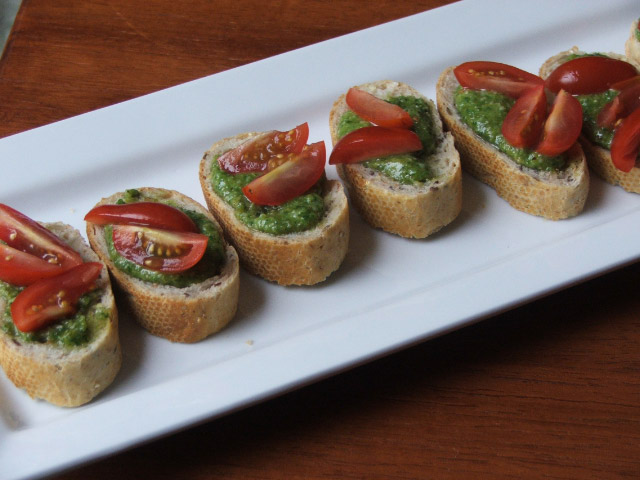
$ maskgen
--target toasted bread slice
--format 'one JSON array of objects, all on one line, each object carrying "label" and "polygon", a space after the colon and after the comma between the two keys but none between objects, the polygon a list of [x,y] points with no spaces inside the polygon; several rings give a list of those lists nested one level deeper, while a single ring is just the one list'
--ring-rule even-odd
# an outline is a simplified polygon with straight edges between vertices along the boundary
[{"label": "toasted bread slice", "polygon": [[[581,135],[580,142],[584,151],[590,168],[600,177],[608,183],[615,185],[619,185],[627,191],[635,193],[640,193],[640,168],[637,161],[635,167],[629,172],[624,172],[616,168],[613,164],[611,159],[610,150],[602,147],[591,142],[585,135]],[[576,46],[571,49],[561,52],[545,61],[541,67],[539,73],[542,78],[547,78],[558,66],[567,61],[569,55],[578,55],[586,53],[580,50]],[[629,62],[640,70],[637,63],[622,55],[609,52],[605,54],[610,57]]]},{"label": "toasted bread slice", "polygon": [[625,52],[627,57],[636,64],[640,64],[640,39],[639,41],[636,35],[636,32],[638,28],[638,19],[636,19],[631,26],[630,36],[625,43]]},{"label": "toasted bread slice", "polygon": [[272,235],[249,228],[237,218],[232,207],[216,194],[212,186],[211,173],[212,163],[223,153],[236,147],[260,133],[252,132],[223,139],[215,143],[204,155],[200,164],[200,180],[205,200],[210,210],[218,219],[230,241],[238,250],[242,265],[250,272],[281,285],[312,285],[322,281],[339,268],[347,252],[349,240],[349,227],[348,204],[341,184],[333,179],[324,181],[323,194],[325,212],[324,216],[317,225],[307,231],[278,235]]},{"label": "toasted bread slice", "polygon": [[454,96],[459,84],[453,72],[453,67],[449,67],[440,76],[436,87],[438,107],[444,123],[454,136],[457,147],[461,154],[463,168],[480,180],[493,188],[497,194],[518,210],[549,219],[558,220],[574,216],[582,211],[587,197],[589,186],[589,177],[587,165],[581,148],[577,143],[568,153],[569,157],[567,167],[559,172],[538,171],[520,165],[481,138],[463,122],[455,107]]},{"label": "toasted bread slice", "polygon": [[[421,98],[430,105],[436,129],[440,132],[437,151],[427,160],[435,177],[423,184],[404,185],[375,170],[358,163],[342,165],[336,165],[337,172],[347,188],[351,202],[367,223],[374,227],[408,238],[426,238],[454,220],[460,212],[462,204],[462,189],[460,159],[451,135],[442,131],[442,123],[433,102],[408,85],[398,82],[385,80],[359,85],[359,89],[366,91],[381,99],[387,99],[393,96],[409,96]],[[335,102],[330,112],[329,123],[333,146],[338,142],[338,129],[340,118],[349,109],[343,93]]]},{"label": "toasted bread slice", "polygon": [[[95,338],[85,346],[75,347],[61,347],[46,343],[28,342],[12,337],[0,328],[0,363],[7,376],[17,387],[22,388],[32,397],[45,400],[57,406],[74,407],[87,403],[111,384],[119,370],[121,365],[121,351],[118,333],[118,316],[107,269],[104,267],[95,286],[103,291],[100,302],[109,316]],[[98,262],[98,257],[86,244],[77,230],[62,223],[42,224],[80,254],[85,261]],[[6,307],[4,299],[0,298],[0,311],[4,311]]]},{"label": "toasted bread slice", "polygon": [[[225,243],[225,262],[219,273],[212,272],[212,276],[201,282],[192,284],[183,288],[147,282],[131,276],[117,268],[110,258],[105,240],[104,228],[98,225],[87,223],[87,234],[90,245],[108,267],[117,285],[123,293],[122,297],[133,313],[136,320],[151,333],[174,342],[191,343],[196,342],[220,330],[227,325],[236,313],[239,291],[239,263],[235,249]],[[190,198],[176,191],[154,188],[139,188],[142,195],[148,195],[168,201],[178,206],[204,215],[219,228],[219,224],[205,208]],[[103,199],[96,205],[113,204],[124,195],[120,192]]]}]

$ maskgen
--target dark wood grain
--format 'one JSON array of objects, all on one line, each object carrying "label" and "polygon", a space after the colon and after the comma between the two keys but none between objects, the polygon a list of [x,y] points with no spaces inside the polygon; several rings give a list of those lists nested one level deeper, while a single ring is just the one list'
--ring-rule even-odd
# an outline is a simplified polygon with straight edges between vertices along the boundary
[{"label": "dark wood grain", "polygon": [[[640,478],[640,264],[634,264],[554,295],[267,402],[59,475],[58,480],[132,478],[187,479],[237,478],[260,479],[320,479],[327,478],[408,479],[513,478],[592,479]],[[251,1],[171,0],[24,0],[0,66],[0,137],[15,133],[296,48],[449,3],[445,1],[284,1],[280,3]]]}]

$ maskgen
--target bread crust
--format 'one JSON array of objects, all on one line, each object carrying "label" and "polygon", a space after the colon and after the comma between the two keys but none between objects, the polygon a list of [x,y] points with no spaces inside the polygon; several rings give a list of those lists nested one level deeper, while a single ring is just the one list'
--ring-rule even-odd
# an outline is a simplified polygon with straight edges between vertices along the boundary
[{"label": "bread crust", "polygon": [[[436,232],[454,220],[462,209],[462,187],[460,158],[450,134],[442,132],[442,124],[433,102],[405,83],[386,80],[364,84],[356,87],[383,99],[399,95],[405,95],[421,98],[431,105],[434,122],[441,134],[438,150],[430,159],[436,174],[435,178],[419,186],[401,184],[362,164],[336,165],[336,169],[347,189],[352,204],[369,225],[406,238],[424,238]],[[343,93],[334,103],[329,116],[329,123],[333,145],[338,142],[338,128],[340,117],[349,109]]]},{"label": "bread crust", "polygon": [[261,133],[251,132],[223,139],[215,143],[204,155],[200,164],[200,181],[204,196],[209,209],[219,221],[231,242],[238,250],[241,263],[245,269],[270,281],[283,285],[313,285],[325,280],[329,275],[338,269],[347,253],[349,240],[349,219],[348,204],[341,184],[334,180],[325,180],[323,190],[325,213],[319,224],[307,231],[281,235],[272,235],[250,229],[236,218],[233,208],[214,192],[211,181],[211,173],[212,163],[218,155],[239,145]]},{"label": "bread crust", "polygon": [[519,165],[473,132],[460,118],[454,104],[455,90],[459,85],[453,73],[453,67],[448,67],[439,77],[436,88],[438,108],[446,126],[452,132],[461,155],[463,168],[480,180],[493,188],[497,194],[518,210],[534,215],[553,220],[557,220],[575,216],[582,211],[587,197],[589,186],[589,176],[586,162],[582,150],[577,143],[570,151],[567,168],[558,173],[548,172],[540,172]]},{"label": "bread crust", "polygon": [[[121,366],[121,351],[118,333],[118,316],[107,269],[104,267],[96,283],[98,288],[105,289],[100,301],[109,313],[107,324],[100,332],[97,338],[86,346],[70,349],[34,343],[23,343],[10,337],[0,330],[0,363],[7,376],[16,386],[25,390],[31,397],[45,400],[55,405],[66,407],[74,407],[87,403],[112,383]],[[96,262],[100,261],[93,251],[87,246],[78,231],[67,225],[60,223],[42,224],[54,233],[81,255],[84,261]],[[0,310],[5,308],[4,301],[0,300]]]},{"label": "bread crust", "polygon": [[636,64],[640,64],[640,42],[636,37],[635,33],[638,27],[638,19],[635,19],[631,26],[630,35],[625,44],[625,53],[628,58]]},{"label": "bread crust", "polygon": [[[601,178],[608,183],[621,186],[624,190],[634,193],[640,193],[640,167],[637,162],[630,172],[624,172],[616,168],[611,159],[610,150],[601,147],[591,142],[585,135],[581,135],[579,140],[585,153],[589,167]],[[560,64],[564,63],[569,55],[586,53],[574,46],[569,50],[558,53],[544,62],[540,69],[539,73],[542,78],[547,78]],[[607,56],[628,62],[635,66],[640,72],[640,67],[637,62],[633,58],[624,56],[613,52],[606,52]],[[636,45],[640,43],[636,39]],[[637,59],[640,60],[640,54]],[[635,24],[637,27],[637,19]]]},{"label": "bread crust", "polygon": [[[225,263],[220,273],[199,283],[183,288],[149,283],[130,276],[118,269],[109,257],[104,238],[104,228],[87,222],[87,234],[90,245],[107,266],[117,287],[121,290],[122,294],[119,298],[127,305],[140,325],[154,335],[165,338],[173,342],[188,343],[196,342],[219,331],[229,323],[236,313],[239,293],[239,263],[235,249],[225,242]],[[205,215],[220,229],[218,222],[206,209],[194,200],[176,191],[157,188],[144,187],[137,189],[144,194],[150,194],[176,202],[181,206]],[[114,203],[124,194],[120,192],[103,199],[95,206]]]}]

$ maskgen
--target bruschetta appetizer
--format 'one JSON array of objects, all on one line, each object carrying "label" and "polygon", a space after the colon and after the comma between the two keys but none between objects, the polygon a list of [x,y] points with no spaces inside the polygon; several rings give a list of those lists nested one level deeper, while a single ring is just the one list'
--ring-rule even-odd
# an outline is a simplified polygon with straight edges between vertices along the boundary
[{"label": "bruschetta appetizer", "polygon": [[640,32],[638,18],[632,24],[630,34],[625,44],[625,52],[627,57],[636,64],[640,64]]},{"label": "bruschetta appetizer", "polygon": [[108,267],[116,284],[122,292],[122,299],[130,308],[136,320],[151,333],[174,342],[191,343],[201,340],[225,327],[236,314],[239,290],[239,264],[235,249],[226,243],[217,222],[206,209],[195,201],[179,192],[157,188],[140,188],[117,193],[101,200],[85,217],[90,245]]},{"label": "bruschetta appetizer", "polygon": [[309,131],[306,123],[291,130],[241,134],[218,141],[204,155],[200,164],[200,182],[207,205],[220,223],[231,242],[238,250],[241,262],[248,271],[280,285],[312,285],[322,281],[339,268],[347,252],[349,239],[348,203],[340,182],[325,177],[326,150],[323,141],[307,145]]},{"label": "bruschetta appetizer", "polygon": [[453,134],[457,147],[461,154],[463,168],[480,180],[490,186],[504,199],[516,209],[535,215],[554,220],[575,216],[583,210],[589,187],[589,175],[583,152],[577,142],[582,122],[581,107],[571,96],[564,93],[558,94],[549,106],[542,78],[511,66],[497,62],[475,61],[448,68],[440,75],[436,88],[438,108],[446,126]]},{"label": "bruschetta appetizer", "polygon": [[425,238],[452,222],[460,212],[462,204],[462,191],[460,159],[451,135],[443,131],[441,121],[433,102],[408,85],[394,81],[377,81],[352,88],[336,100],[330,112],[329,121],[331,135],[334,146],[329,162],[335,165],[338,173],[346,187],[352,204],[369,225],[407,238]]},{"label": "bruschetta appetizer", "polygon": [[32,397],[44,400],[58,406],[73,407],[87,403],[111,384],[121,366],[121,352],[118,334],[118,317],[107,269],[86,244],[77,230],[62,223],[38,223],[6,205],[0,203],[0,363],[8,378],[18,387],[23,389]]},{"label": "bruschetta appetizer", "polygon": [[640,80],[638,66],[621,55],[613,53],[588,54],[575,47],[570,50],[562,52],[546,61],[540,69],[540,76],[545,79],[546,87],[553,92],[563,88],[574,96],[582,106],[583,116],[583,126],[580,141],[584,150],[590,167],[600,177],[610,184],[619,185],[629,192],[640,193],[640,169],[638,161],[638,152],[640,145]]}]

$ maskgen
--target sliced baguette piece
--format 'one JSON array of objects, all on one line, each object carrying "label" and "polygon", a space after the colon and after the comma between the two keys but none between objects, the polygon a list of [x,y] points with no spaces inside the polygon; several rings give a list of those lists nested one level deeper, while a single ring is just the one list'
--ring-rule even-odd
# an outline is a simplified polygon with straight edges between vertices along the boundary
[{"label": "sliced baguette piece", "polygon": [[638,28],[638,19],[635,19],[631,26],[630,36],[625,43],[625,51],[626,55],[629,59],[637,64],[640,64],[640,42],[636,36],[636,32]]},{"label": "sliced baguette piece", "polygon": [[[107,268],[104,267],[95,285],[104,292],[100,300],[109,315],[105,325],[93,341],[82,347],[66,348],[45,344],[25,342],[13,338],[0,329],[0,363],[7,376],[16,386],[25,390],[31,397],[44,400],[58,406],[73,407],[87,403],[112,383],[121,366],[121,350],[118,333],[118,315]],[[77,230],[67,225],[58,222],[42,224],[80,254],[86,262],[99,262],[100,260],[84,241]],[[0,298],[0,312],[6,308],[4,300]]]},{"label": "sliced baguette piece", "polygon": [[568,166],[560,172],[549,172],[537,171],[520,165],[481,138],[463,122],[457,111],[454,101],[454,95],[459,84],[453,72],[453,67],[448,67],[439,77],[436,88],[438,107],[444,123],[454,136],[457,147],[461,154],[463,168],[475,177],[493,188],[497,194],[518,210],[534,215],[553,220],[563,219],[579,214],[583,209],[589,189],[589,173],[582,149],[577,143],[569,152]]},{"label": "sliced baguette piece", "polygon": [[[620,185],[625,191],[636,193],[640,193],[640,167],[637,161],[635,167],[629,172],[624,172],[616,168],[611,159],[610,150],[602,147],[593,143],[583,134],[579,140],[585,153],[589,167],[600,177],[608,183],[615,185]],[[561,52],[545,61],[541,67],[539,73],[542,78],[547,78],[558,66],[567,61],[569,55],[578,55],[586,53],[574,46],[569,50]],[[640,72],[640,68],[637,63],[622,55],[616,53],[608,52],[605,54],[610,57],[628,62],[634,65]]]},{"label": "sliced baguette piece", "polygon": [[[226,260],[220,273],[198,283],[182,288],[151,283],[133,277],[118,269],[110,259],[105,241],[104,228],[98,225],[87,223],[87,234],[90,245],[109,269],[117,287],[122,291],[122,299],[131,310],[137,322],[152,334],[165,338],[173,342],[190,343],[199,341],[217,332],[227,325],[236,313],[239,293],[239,264],[237,254],[233,247],[225,243]],[[144,187],[138,189],[144,196],[148,195],[170,201],[181,207],[204,215],[220,229],[219,225],[213,216],[201,205],[187,196],[175,191],[157,188]],[[113,204],[123,196],[123,191],[102,199],[97,205]]]},{"label": "sliced baguette piece", "polygon": [[233,208],[217,195],[212,187],[211,174],[212,163],[223,153],[249,140],[260,133],[250,132],[223,139],[215,143],[204,155],[200,164],[200,181],[204,196],[209,209],[219,221],[231,242],[238,250],[241,262],[248,271],[280,285],[313,285],[322,281],[339,268],[347,252],[349,240],[349,223],[348,204],[341,183],[334,180],[325,180],[323,192],[325,215],[316,226],[304,232],[279,235],[272,235],[251,229],[237,219]]},{"label": "sliced baguette piece", "polygon": [[[335,165],[337,172],[347,188],[351,202],[366,222],[372,226],[408,238],[424,238],[436,232],[454,220],[460,212],[462,205],[462,188],[460,158],[451,135],[442,131],[442,123],[433,102],[408,85],[400,82],[385,80],[356,86],[360,89],[382,99],[387,99],[394,96],[410,96],[422,98],[430,105],[436,127],[441,132],[438,149],[429,159],[429,165],[433,168],[434,178],[420,185],[404,185],[360,163]],[[338,142],[338,129],[340,118],[349,109],[343,93],[335,102],[330,112],[329,123],[333,146]]]}]

